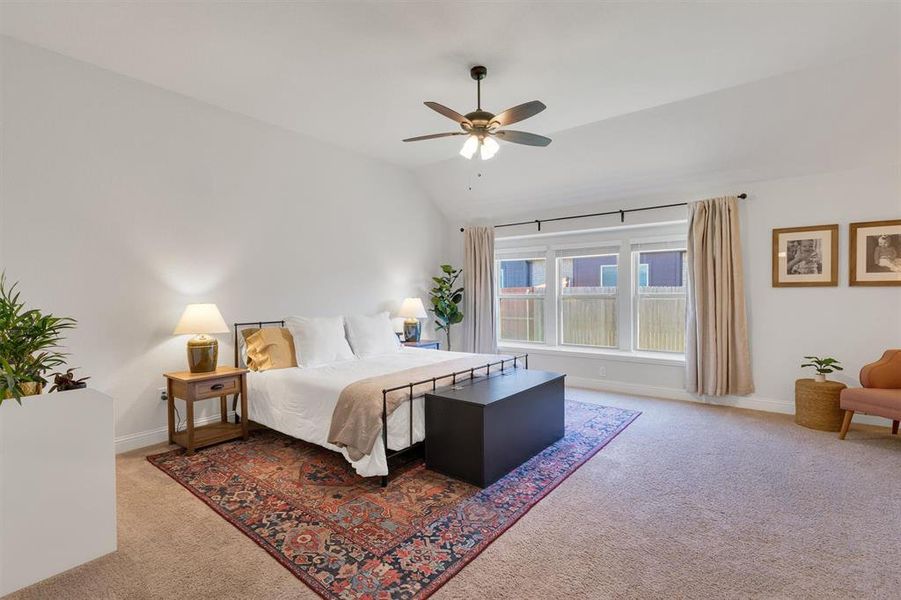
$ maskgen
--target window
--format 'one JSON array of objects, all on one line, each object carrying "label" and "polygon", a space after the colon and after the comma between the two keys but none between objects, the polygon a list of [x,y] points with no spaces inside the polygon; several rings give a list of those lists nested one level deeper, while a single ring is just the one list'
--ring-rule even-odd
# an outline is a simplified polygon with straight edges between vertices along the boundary
[{"label": "window", "polygon": [[[649,353],[684,354],[685,336],[687,254],[685,248],[685,228],[680,222],[653,225],[520,236],[498,239],[495,278],[498,346],[514,351],[517,344],[538,345],[572,353],[623,355],[634,352],[642,360]],[[658,356],[665,362],[682,358]]]},{"label": "window", "polygon": [[601,265],[601,285],[607,287],[611,287],[615,288],[617,285],[617,275],[618,267],[615,263],[611,265]]},{"label": "window", "polygon": [[638,276],[636,280],[637,331],[636,349],[648,351],[684,352],[685,332],[686,290],[685,286],[686,254],[685,249],[668,249],[664,250],[644,251],[633,252],[634,261],[638,266]]},{"label": "window", "polygon": [[531,259],[498,260],[498,331],[499,341],[545,342],[544,326],[545,294],[545,259]]},{"label": "window", "polygon": [[560,328],[560,343],[608,348],[617,346],[617,280],[618,254],[599,254],[595,255],[558,258],[557,267],[560,284],[559,292]]},{"label": "window", "polygon": [[638,276],[639,286],[648,286],[649,276],[649,264],[645,263],[639,263]]}]

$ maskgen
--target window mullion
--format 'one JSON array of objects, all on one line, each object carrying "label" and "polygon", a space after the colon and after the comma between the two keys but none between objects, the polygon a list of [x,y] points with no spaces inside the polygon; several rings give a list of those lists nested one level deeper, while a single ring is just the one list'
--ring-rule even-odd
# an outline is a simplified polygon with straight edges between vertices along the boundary
[{"label": "window mullion", "polygon": [[544,344],[551,346],[557,346],[560,342],[558,335],[558,329],[559,281],[556,254],[553,249],[548,248],[545,257],[546,281],[544,309],[545,337]]}]

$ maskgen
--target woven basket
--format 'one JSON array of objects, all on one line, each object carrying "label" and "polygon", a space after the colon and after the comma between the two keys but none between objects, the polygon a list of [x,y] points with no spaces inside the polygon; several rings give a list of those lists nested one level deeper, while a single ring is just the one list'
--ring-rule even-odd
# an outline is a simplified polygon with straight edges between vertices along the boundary
[{"label": "woven basket", "polygon": [[836,381],[816,382],[812,379],[801,379],[796,381],[795,388],[795,423],[816,430],[837,432],[841,429],[844,413],[840,406],[840,392],[847,387],[843,384]]}]

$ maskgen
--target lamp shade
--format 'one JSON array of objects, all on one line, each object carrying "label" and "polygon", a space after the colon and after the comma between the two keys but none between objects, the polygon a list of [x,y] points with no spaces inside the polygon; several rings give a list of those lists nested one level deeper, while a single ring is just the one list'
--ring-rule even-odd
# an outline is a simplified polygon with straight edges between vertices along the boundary
[{"label": "lamp shade", "polygon": [[427,318],[428,316],[422,301],[420,298],[406,298],[403,302],[397,316],[412,319],[418,319]]},{"label": "lamp shade", "polygon": [[189,304],[182,315],[172,335],[193,334],[206,334],[225,333],[229,332],[228,327],[215,304]]}]

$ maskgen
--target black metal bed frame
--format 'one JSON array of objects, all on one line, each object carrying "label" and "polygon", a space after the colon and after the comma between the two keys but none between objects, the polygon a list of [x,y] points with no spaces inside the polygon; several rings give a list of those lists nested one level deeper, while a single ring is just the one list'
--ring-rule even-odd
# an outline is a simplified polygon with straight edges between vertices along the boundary
[{"label": "black metal bed frame", "polygon": [[[485,371],[484,378],[491,377],[491,367],[500,366],[499,373],[504,375],[507,363],[513,363],[513,369],[520,368],[528,369],[528,353],[503,359],[480,366],[393,387],[382,390],[382,438],[386,459],[386,463],[390,459],[419,448],[423,446],[423,441],[413,443],[414,400],[418,398],[424,398],[425,392],[414,395],[414,389],[419,386],[431,383],[431,392],[435,392],[438,388],[438,382],[443,380],[450,379],[450,386],[454,389],[458,384],[458,377],[463,377],[462,381],[472,381],[483,375],[476,375],[476,371]],[[403,449],[391,451],[388,446],[388,425],[387,397],[390,392],[408,389],[410,407],[409,414],[409,424],[410,444]],[[241,327],[255,326],[262,328],[267,325],[276,325],[285,326],[285,320],[234,323],[234,366],[239,368],[239,349],[238,332]],[[381,476],[381,486],[386,488],[388,481],[388,475]],[[233,400],[233,411],[236,410],[238,397],[236,393]],[[519,361],[523,361],[523,367],[519,367]],[[240,417],[236,414],[235,418],[238,423]]]},{"label": "black metal bed frame", "polygon": [[[254,326],[254,325],[261,329],[267,325],[276,325],[285,326],[285,320],[278,320],[274,321],[239,322],[233,323],[234,368],[239,368],[241,365],[239,359],[239,351],[240,345],[238,337],[239,328]],[[236,412],[238,400],[238,393],[233,396],[232,410],[235,414],[235,422],[240,424],[240,418]]]},{"label": "black metal bed frame", "polygon": [[[423,442],[413,442],[413,420],[414,402],[416,398],[424,397],[425,393],[414,394],[414,387],[431,383],[431,393],[437,390],[438,381],[450,378],[452,388],[458,385],[458,376],[469,375],[468,380],[473,381],[476,377],[476,371],[486,370],[484,377],[488,378],[491,374],[491,367],[500,365],[500,373],[504,375],[506,363],[513,362],[513,369],[518,368],[518,361],[523,360],[524,368],[528,369],[528,354],[522,354],[468,369],[405,384],[382,390],[383,401],[382,406],[382,439],[385,451],[386,461],[391,458],[421,447]],[[390,392],[408,389],[410,409],[409,422],[410,445],[400,450],[390,451],[388,447],[387,404],[387,397]],[[381,486],[386,488],[388,481],[388,475],[381,476]]]}]

